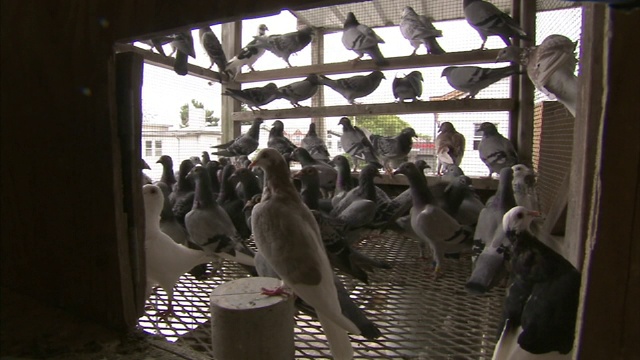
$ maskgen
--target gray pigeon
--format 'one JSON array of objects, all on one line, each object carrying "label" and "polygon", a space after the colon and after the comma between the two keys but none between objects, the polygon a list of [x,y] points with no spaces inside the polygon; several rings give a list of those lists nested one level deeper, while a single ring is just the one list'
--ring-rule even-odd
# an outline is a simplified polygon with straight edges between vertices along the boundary
[{"label": "gray pigeon", "polygon": [[439,133],[435,140],[437,163],[436,173],[441,176],[444,170],[450,165],[454,165],[459,166],[462,160],[464,153],[466,141],[464,135],[456,131],[456,130],[452,123],[448,122],[443,122],[439,128]]},{"label": "gray pigeon", "polygon": [[533,170],[522,164],[517,164],[511,167],[513,171],[513,182],[512,182],[515,199],[517,205],[526,207],[528,210],[540,211],[538,195],[536,189],[536,176]]},{"label": "gray pigeon", "polygon": [[258,117],[254,119],[250,128],[247,132],[224,144],[212,146],[212,148],[220,148],[225,149],[210,153],[219,156],[232,157],[245,155],[249,155],[255,151],[259,144],[260,125],[264,122],[262,118]]},{"label": "gray pigeon", "polygon": [[271,52],[282,59],[287,63],[288,67],[292,67],[289,61],[289,56],[305,48],[312,40],[313,30],[311,27],[306,27],[294,32],[278,35],[271,35],[267,37],[255,37],[256,42],[256,46],[261,47]]},{"label": "gray pigeon", "polygon": [[370,138],[374,151],[377,156],[382,162],[383,167],[389,172],[391,172],[393,167],[397,166],[401,163],[407,161],[410,152],[413,144],[413,138],[417,138],[417,134],[413,128],[409,127],[404,129],[397,136],[391,136],[371,135]]},{"label": "gray pigeon", "polygon": [[552,99],[556,99],[560,102],[575,116],[577,104],[578,82],[575,71],[578,60],[575,55],[576,43],[562,35],[553,34],[545,38],[540,45],[522,49],[513,45],[501,50],[498,55],[496,60],[513,61],[525,66],[529,77],[537,89]]},{"label": "gray pigeon", "polygon": [[319,183],[320,188],[322,189],[324,194],[332,193],[334,192],[337,178],[337,170],[326,162],[314,159],[306,149],[302,147],[296,147],[292,153],[292,159],[299,162],[303,168],[308,167],[313,167],[318,171]]},{"label": "gray pigeon", "polygon": [[170,42],[170,46],[173,48],[171,55],[176,54],[174,66],[174,71],[179,75],[183,76],[187,75],[188,71],[188,57],[196,58],[194,43],[191,31],[185,31],[187,32],[182,32],[172,35],[174,39]]},{"label": "gray pigeon", "polygon": [[177,182],[173,168],[173,161],[171,156],[167,155],[162,155],[156,162],[162,164],[163,170],[159,181],[164,183],[169,186],[170,191],[173,191],[173,185]]},{"label": "gray pigeon", "polygon": [[[343,315],[334,281],[334,274],[326,253],[318,225],[312,213],[303,203],[289,176],[289,168],[284,158],[274,149],[267,148],[260,151],[250,166],[259,166],[265,171],[266,185],[261,202],[254,207],[251,216],[251,226],[257,248],[266,261],[287,287],[315,309],[324,333],[327,337],[332,357],[338,359],[349,359],[353,357],[353,350],[348,333],[360,334],[361,330],[349,319]],[[282,288],[265,291],[265,293],[277,294],[282,293]]]},{"label": "gray pigeon", "polygon": [[241,49],[241,51],[228,62],[225,67],[231,77],[234,78],[240,71],[243,66],[248,66],[252,72],[254,71],[253,64],[267,51],[262,47],[256,46],[258,42],[256,38],[263,38],[268,30],[267,26],[264,24],[259,24],[258,31],[256,37],[249,43]]},{"label": "gray pigeon", "polygon": [[507,46],[513,45],[509,39],[515,37],[523,39],[528,39],[527,35],[517,22],[508,15],[500,10],[494,5],[488,2],[480,0],[463,0],[463,9],[466,20],[479,34],[483,41],[480,49],[484,49],[488,36],[499,36]]},{"label": "gray pigeon", "polygon": [[297,107],[301,107],[300,102],[308,99],[315,95],[318,89],[318,85],[321,85],[318,81],[318,76],[312,73],[303,80],[299,81],[281,87],[277,90],[280,92],[280,97],[287,100],[291,102],[292,106]]},{"label": "gray pigeon", "polygon": [[209,26],[199,28],[199,34],[200,42],[209,57],[211,61],[210,69],[214,63],[218,66],[218,68],[221,73],[225,72],[227,60],[221,44],[214,32],[213,32]]},{"label": "gray pigeon", "polygon": [[467,98],[474,98],[477,93],[485,88],[506,77],[519,73],[517,64],[500,68],[485,68],[474,66],[450,66],[444,69],[441,76],[446,76],[448,82],[454,89],[468,93]]},{"label": "gray pigeon", "polygon": [[347,78],[345,78],[334,80],[330,79],[323,75],[320,75],[318,79],[321,84],[328,86],[340,94],[351,104],[356,104],[355,99],[367,96],[376,90],[383,79],[387,79],[381,71],[374,71],[367,75],[358,75]]},{"label": "gray pigeon", "polygon": [[290,160],[291,154],[297,146],[290,141],[284,134],[284,125],[281,120],[277,120],[272,124],[272,128],[269,133],[269,138],[267,144],[268,148],[271,148],[276,150],[288,160]]},{"label": "gray pigeon", "polygon": [[478,147],[480,158],[490,170],[489,177],[494,173],[499,173],[502,168],[507,167],[512,167],[518,163],[518,156],[512,143],[506,138],[499,133],[495,125],[489,122],[485,122],[480,125],[478,131],[483,131],[483,135]]},{"label": "gray pigeon", "polygon": [[337,125],[342,125],[343,132],[340,139],[342,148],[345,152],[353,157],[354,161],[354,167],[357,167],[356,160],[362,158],[368,163],[375,163],[379,165],[373,146],[368,138],[363,131],[363,130],[356,126],[352,125],[348,117],[342,117]]},{"label": "gray pigeon", "polygon": [[262,87],[257,87],[240,90],[236,89],[227,89],[222,95],[230,96],[235,99],[245,104],[253,111],[256,109],[261,110],[260,106],[265,105],[279,98],[280,94],[278,91],[278,87],[273,83],[269,83]]},{"label": "gray pigeon", "polygon": [[154,48],[157,52],[163,56],[167,56],[163,48],[163,45],[168,44],[175,39],[174,38],[173,36],[158,36],[148,39],[139,40],[139,43],[140,42],[150,46],[152,50]]},{"label": "gray pigeon", "polygon": [[173,309],[172,304],[174,287],[180,277],[195,266],[210,261],[210,257],[205,252],[188,248],[175,242],[172,238],[161,230],[159,222],[164,203],[164,194],[157,186],[149,184],[143,186],[142,192],[145,214],[145,254],[146,278],[145,299],[149,298],[153,286],[160,285],[168,295],[168,308],[157,313],[158,317],[166,318],[173,315]]},{"label": "gray pigeon", "polygon": [[394,78],[392,85],[393,94],[396,99],[400,102],[404,102],[406,100],[417,101],[417,98],[421,96],[423,91],[422,83],[423,81],[423,76],[421,72],[417,71],[413,71],[406,76],[399,78],[398,77]]},{"label": "gray pigeon", "polygon": [[330,163],[337,171],[336,187],[334,193],[334,195],[331,200],[333,206],[335,206],[353,187],[357,186],[357,181],[351,175],[351,167],[348,159],[341,155],[336,155],[331,161]]},{"label": "gray pigeon", "polygon": [[301,141],[301,147],[305,148],[314,159],[327,162],[330,160],[330,155],[328,151],[327,147],[323,139],[318,136],[316,132],[316,124],[313,122],[311,122],[307,133]]},{"label": "gray pigeon", "polygon": [[482,294],[488,291],[500,281],[506,274],[505,261],[506,249],[509,244],[505,233],[502,228],[502,219],[506,212],[516,206],[512,185],[513,175],[511,168],[503,168],[500,173],[500,178],[496,194],[491,198],[480,212],[474,234],[473,254],[475,258],[472,273],[465,285],[467,291],[473,294]]},{"label": "gray pigeon", "polygon": [[445,52],[440,46],[435,37],[442,37],[442,32],[436,29],[432,23],[424,16],[419,16],[412,7],[408,6],[404,8],[399,26],[401,32],[405,39],[409,40],[414,49],[413,53],[410,55],[415,55],[420,45],[424,44],[428,54],[444,54]]},{"label": "gray pigeon", "polygon": [[353,13],[349,12],[343,26],[342,42],[346,49],[354,51],[359,56],[355,60],[360,60],[365,54],[369,55],[377,66],[384,66],[389,64],[380,51],[378,44],[385,42],[370,27],[360,24]]},{"label": "gray pigeon", "polygon": [[249,267],[255,266],[253,258],[254,254],[243,242],[235,228],[233,223],[223,208],[217,203],[211,190],[209,174],[203,166],[195,166],[187,176],[194,179],[196,184],[196,191],[192,210],[185,216],[185,224],[192,241],[203,249],[205,253],[236,262]]}]

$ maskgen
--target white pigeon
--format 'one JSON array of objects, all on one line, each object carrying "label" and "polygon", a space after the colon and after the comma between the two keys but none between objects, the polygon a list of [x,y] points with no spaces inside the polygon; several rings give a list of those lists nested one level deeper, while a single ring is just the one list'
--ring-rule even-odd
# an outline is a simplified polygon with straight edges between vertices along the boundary
[{"label": "white pigeon", "polygon": [[158,186],[149,184],[143,186],[142,192],[145,211],[145,244],[146,266],[146,278],[145,299],[150,296],[152,288],[157,285],[161,286],[168,295],[168,310],[158,312],[158,316],[166,318],[173,314],[173,288],[181,276],[195,266],[213,260],[202,251],[190,249],[173,241],[171,237],[160,230],[160,216],[164,203],[164,195]]},{"label": "white pigeon", "polygon": [[462,160],[464,154],[466,141],[464,136],[456,130],[453,124],[449,122],[443,122],[439,128],[439,133],[435,140],[437,163],[436,174],[442,175],[445,169],[450,165],[454,165],[459,166]]},{"label": "white pigeon", "polygon": [[238,54],[228,61],[225,68],[229,74],[233,79],[240,72],[242,67],[245,65],[249,67],[251,71],[254,71],[253,64],[266,52],[265,48],[257,46],[258,42],[257,38],[265,38],[268,30],[267,26],[260,23],[256,37],[252,41],[242,48],[239,54]]},{"label": "white pigeon", "polygon": [[536,189],[536,177],[534,172],[526,166],[522,164],[517,164],[512,166],[513,174],[513,181],[512,183],[515,200],[517,205],[523,206],[531,210],[540,211],[538,195]]},{"label": "white pigeon", "polygon": [[303,203],[289,176],[289,169],[284,157],[274,149],[266,148],[259,152],[249,167],[259,167],[264,170],[266,179],[261,202],[254,207],[250,218],[256,245],[259,251],[287,287],[291,288],[296,295],[315,308],[334,359],[353,359],[353,350],[348,333],[361,334],[356,325],[342,314],[335,284],[333,280],[334,274],[325,251],[318,224],[311,212]]},{"label": "white pigeon", "polygon": [[554,34],[545,38],[541,44],[536,46],[525,48],[510,46],[501,50],[498,55],[497,60],[518,62],[526,67],[527,74],[537,89],[553,100],[557,99],[575,116],[577,101],[577,78],[575,71],[578,60],[575,55],[576,44],[565,36]]}]

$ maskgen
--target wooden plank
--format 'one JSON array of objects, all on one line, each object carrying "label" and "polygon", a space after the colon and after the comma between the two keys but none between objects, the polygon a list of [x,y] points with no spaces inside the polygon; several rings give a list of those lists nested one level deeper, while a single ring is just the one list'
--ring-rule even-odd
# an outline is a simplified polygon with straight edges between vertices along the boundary
[{"label": "wooden plank", "polygon": [[305,77],[312,73],[328,75],[335,74],[343,74],[357,72],[363,72],[375,70],[395,70],[402,69],[457,65],[488,63],[494,63],[498,54],[499,50],[473,50],[471,51],[455,52],[438,55],[419,55],[399,57],[386,57],[390,64],[386,66],[376,66],[372,60],[362,60],[356,63],[350,62],[323,64],[268,70],[249,72],[240,74],[236,77],[236,81],[243,83],[284,79],[299,77]]},{"label": "wooden plank", "polygon": [[[533,84],[526,73],[524,67],[520,67],[524,72],[520,75],[518,83],[519,91],[517,113],[517,117],[518,125],[516,135],[517,148],[519,161],[532,168],[533,137],[534,105],[534,93],[535,89]],[[519,42],[520,47],[527,47],[535,44],[536,24],[536,1],[522,0],[520,6],[520,23],[522,28],[531,38],[531,40],[525,40],[521,39]]]},{"label": "wooden plank", "polygon": [[[637,80],[640,76],[636,58],[629,55],[629,34],[637,30],[640,19],[640,12],[628,13],[611,10],[603,4],[593,5],[585,5],[586,20],[583,35],[583,53],[585,61],[581,62],[580,95],[576,117],[578,125],[593,130],[596,134],[595,141],[584,142],[588,152],[583,161],[588,162],[592,153],[596,154],[593,172],[587,172],[593,186],[586,193],[594,195],[585,199],[586,214],[591,216],[586,233],[579,227],[571,229],[586,235],[586,257],[583,270],[583,296],[579,314],[580,338],[575,358],[583,360],[600,359],[635,359],[640,351],[640,312],[637,307],[640,302],[640,254],[638,247],[640,235],[640,143],[636,140],[640,133],[637,110]],[[574,213],[570,214],[573,220],[584,221]],[[587,139],[591,139],[591,132],[587,132]],[[600,87],[602,78],[605,83]]]},{"label": "wooden plank", "polygon": [[[222,82],[221,91],[221,129],[222,135],[221,142],[225,143],[240,135],[240,123],[233,122],[233,113],[241,110],[241,103],[229,96],[223,96],[227,89],[241,89],[240,84],[235,81]],[[241,41],[242,39],[242,23],[238,21],[231,23],[222,24],[222,39],[223,49],[226,54],[238,54],[242,47]]]},{"label": "wooden plank", "polygon": [[249,121],[258,115],[264,119],[279,119],[324,117],[349,116],[368,114],[382,115],[383,114],[402,114],[425,113],[448,112],[470,112],[493,111],[508,111],[512,109],[515,103],[514,99],[463,99],[459,100],[433,101],[421,101],[409,103],[360,104],[354,105],[344,105],[324,107],[309,107],[273,110],[265,110],[253,112],[249,111],[235,112],[233,115],[233,121]]},{"label": "wooden plank", "polygon": [[[324,34],[322,30],[318,28],[311,44],[312,60],[312,64],[323,64],[324,42]],[[312,122],[316,124],[316,131],[319,137],[324,141],[326,141],[326,127],[325,118],[321,116],[311,118]],[[311,106],[312,108],[324,106],[324,94],[325,86],[318,86],[318,89],[316,93],[311,99]]]}]

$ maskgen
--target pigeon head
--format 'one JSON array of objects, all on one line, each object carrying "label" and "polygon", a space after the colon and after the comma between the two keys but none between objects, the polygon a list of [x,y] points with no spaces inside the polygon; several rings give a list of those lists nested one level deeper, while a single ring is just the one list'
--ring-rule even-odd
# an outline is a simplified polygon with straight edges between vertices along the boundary
[{"label": "pigeon head", "polygon": [[349,162],[347,158],[341,155],[337,155],[330,161],[330,165],[334,166],[334,168],[338,169],[342,167],[347,166],[347,168],[351,168]]},{"label": "pigeon head", "polygon": [[143,159],[139,159],[141,160],[141,169],[151,169],[147,162]]},{"label": "pigeon head", "polygon": [[454,132],[455,130],[455,128],[452,123],[448,122],[444,122],[440,125],[439,130],[439,132]]},{"label": "pigeon head", "polygon": [[448,76],[453,70],[457,68],[456,66],[449,66],[442,70],[441,77]]},{"label": "pigeon head", "polygon": [[338,125],[349,126],[351,126],[351,122],[349,118],[345,117],[342,117],[339,121]]},{"label": "pigeon head", "polygon": [[318,85],[320,84],[318,79],[318,75],[314,74],[311,74],[307,76],[305,80],[309,82],[313,85]]},{"label": "pigeon head", "polygon": [[511,238],[511,236],[524,231],[528,231],[530,225],[534,218],[539,217],[540,213],[536,211],[530,210],[522,206],[516,206],[510,210],[503,216],[502,223],[503,229],[507,236]]},{"label": "pigeon head", "polygon": [[263,89],[273,91],[277,91],[278,88],[276,84],[274,83],[269,83],[263,87],[265,88]]},{"label": "pigeon head", "polygon": [[196,165],[187,173],[186,178],[186,179],[195,181],[196,178],[206,173],[206,169],[204,166],[200,165]]},{"label": "pigeon head", "polygon": [[181,162],[179,169],[180,174],[188,174],[191,169],[196,165],[191,159],[186,159]]},{"label": "pigeon head", "polygon": [[419,79],[421,80],[419,81],[424,81],[422,73],[419,71],[413,71],[406,76],[411,77],[415,77]]},{"label": "pigeon head", "polygon": [[519,62],[522,49],[516,46],[510,46],[500,50],[496,58],[496,62],[503,61],[510,61]]},{"label": "pigeon head", "polygon": [[361,171],[360,174],[360,178],[367,178],[382,177],[378,169],[378,166],[374,164],[370,163],[364,167]]},{"label": "pigeon head", "polygon": [[354,27],[359,25],[359,23],[356,18],[353,12],[349,12],[344,23],[344,28]]},{"label": "pigeon head", "polygon": [[396,176],[400,174],[410,177],[412,175],[410,174],[415,174],[419,173],[419,171],[415,164],[410,162],[407,162],[403,163],[393,172],[393,176]]},{"label": "pigeon head", "polygon": [[172,166],[173,166],[173,162],[171,157],[168,155],[163,155],[155,162],[163,165]]},{"label": "pigeon head", "polygon": [[409,136],[415,138],[417,138],[418,137],[414,129],[410,127],[403,129],[401,132],[402,135]]},{"label": "pigeon head", "polygon": [[415,163],[416,167],[421,171],[423,171],[428,168],[431,168],[425,160],[416,160]]},{"label": "pigeon head", "polygon": [[482,131],[484,133],[482,134],[490,135],[497,134],[498,132],[496,127],[495,124],[494,124],[490,122],[483,122],[478,129],[478,131]]},{"label": "pigeon head", "polygon": [[157,219],[159,216],[164,204],[164,195],[162,191],[157,185],[148,184],[143,186],[142,194],[144,203],[145,213],[148,219]]},{"label": "pigeon head", "polygon": [[532,175],[534,173],[528,167],[522,164],[517,164],[511,167],[513,171],[514,177],[523,177],[528,175]]},{"label": "pigeon head", "polygon": [[292,176],[295,179],[301,180],[303,183],[310,180],[316,179],[319,177],[319,173],[317,169],[312,166],[308,166],[303,168]]},{"label": "pigeon head", "polygon": [[403,10],[402,17],[405,17],[412,14],[417,15],[417,14],[413,8],[409,6],[406,6]]},{"label": "pigeon head", "polygon": [[260,24],[258,27],[258,32],[259,36],[264,36],[266,32],[267,31],[269,30],[267,26],[264,24]]},{"label": "pigeon head", "polygon": [[371,73],[370,76],[375,79],[386,79],[385,75],[381,72],[383,71],[376,70]]},{"label": "pigeon head", "polygon": [[300,161],[307,160],[311,160],[313,159],[306,148],[298,147],[293,150],[293,151],[291,155],[292,160],[300,162]]},{"label": "pigeon head", "polygon": [[280,167],[285,169],[289,169],[287,163],[283,156],[276,150],[271,148],[265,148],[260,151],[256,156],[249,166],[250,169],[255,167],[259,167],[266,171],[268,171],[276,167]]},{"label": "pigeon head", "polygon": [[316,124],[313,122],[311,122],[309,126],[308,133],[309,134],[316,134]]}]

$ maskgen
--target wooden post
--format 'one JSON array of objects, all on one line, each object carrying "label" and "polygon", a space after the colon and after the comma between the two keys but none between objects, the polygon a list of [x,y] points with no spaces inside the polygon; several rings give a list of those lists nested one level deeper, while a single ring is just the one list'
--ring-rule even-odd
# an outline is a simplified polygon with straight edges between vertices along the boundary
[{"label": "wooden post", "polygon": [[[234,122],[232,116],[233,113],[241,110],[241,104],[236,100],[228,96],[222,96],[221,107],[221,119],[222,143],[227,142],[240,135],[240,122]],[[241,38],[241,32],[242,28],[241,21],[226,23],[222,24],[222,44],[225,54],[230,58],[236,55],[242,49]],[[240,89],[240,84],[234,81],[221,82],[221,92],[224,93],[226,89]]]},{"label": "wooden post", "polygon": [[211,293],[211,304],[212,348],[214,358],[220,360],[236,360],[253,359],[272,360],[293,359],[295,351],[294,336],[294,296],[270,296],[262,294],[262,288],[272,289],[281,285],[281,281],[275,278],[261,277],[250,277],[233,280],[219,286]]},{"label": "wooden post", "polygon": [[[509,130],[507,136],[517,150],[519,145],[518,142],[518,128],[520,123],[518,119],[520,105],[520,76],[511,76],[510,98],[515,100],[515,106],[509,113]],[[520,10],[521,0],[512,0],[512,8],[511,15],[514,20],[519,23],[521,14]]]},{"label": "wooden post", "polygon": [[[323,64],[324,40],[324,33],[322,29],[316,29],[315,36],[311,44],[312,60],[312,65]],[[326,125],[324,117],[314,117],[310,120],[316,124],[316,131],[319,137],[325,141],[326,141]],[[324,86],[319,86],[316,94],[311,98],[312,107],[320,107],[324,106]]]},{"label": "wooden post", "polygon": [[[517,111],[517,118],[518,124],[516,132],[516,139],[519,161],[525,164],[531,168],[532,166],[534,107],[534,86],[528,77],[524,68],[522,67],[523,73],[519,77],[519,95]],[[522,0],[520,10],[520,23],[522,28],[532,40],[527,40],[519,39],[519,47],[526,47],[535,45],[536,23],[536,1]]]}]

